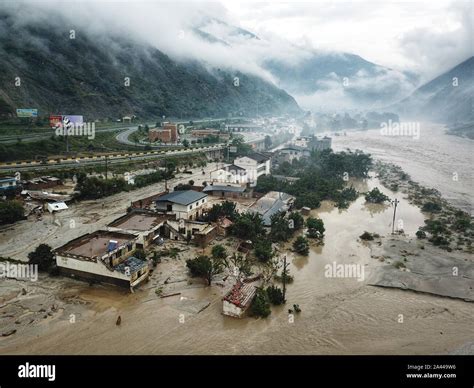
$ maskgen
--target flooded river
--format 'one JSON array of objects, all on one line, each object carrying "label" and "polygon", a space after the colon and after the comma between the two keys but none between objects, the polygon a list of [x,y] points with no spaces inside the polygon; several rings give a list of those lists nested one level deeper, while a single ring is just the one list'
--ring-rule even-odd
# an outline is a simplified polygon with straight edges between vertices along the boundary
[{"label": "flooded river", "polygon": [[[157,285],[176,271],[178,263],[172,260],[160,264],[149,285],[132,294],[101,286],[90,287],[78,282],[66,292],[88,302],[88,307],[67,305],[62,318],[26,329],[2,341],[1,345],[4,353],[52,354],[390,354],[425,354],[448,353],[474,339],[474,310],[471,303],[412,292],[370,286],[354,278],[329,278],[324,275],[326,265],[334,262],[363,265],[366,279],[372,269],[383,264],[371,257],[369,247],[357,238],[365,231],[376,232],[388,239],[391,230],[392,208],[384,205],[367,206],[362,196],[347,209],[340,211],[327,202],[312,213],[324,219],[326,230],[325,245],[313,246],[307,258],[289,253],[290,271],[295,280],[287,289],[287,305],[272,308],[272,314],[266,319],[235,319],[221,315],[223,289],[217,286],[207,287],[198,284],[176,283],[176,289],[182,295],[161,299],[154,294]],[[397,219],[403,219],[405,232],[412,237],[424,218],[418,208],[411,206],[401,195]],[[363,191],[381,185],[374,179],[357,184],[357,189]],[[294,304],[298,304],[303,311],[293,317],[287,311]],[[208,307],[197,313],[204,300],[210,303]],[[70,314],[76,314],[77,320],[73,323],[69,321]],[[120,327],[114,324],[119,314],[122,321]],[[394,198],[395,193],[383,188],[385,193]]]},{"label": "flooded river", "polygon": [[414,180],[425,186],[438,189],[450,202],[468,212],[472,213],[474,193],[474,141],[469,139],[445,134],[444,125],[425,123],[420,123],[419,139],[407,136],[383,136],[380,130],[359,131],[355,132],[347,131],[347,136],[333,136],[333,147],[336,152],[347,148],[358,149],[371,153],[375,158],[396,164],[403,168]]}]

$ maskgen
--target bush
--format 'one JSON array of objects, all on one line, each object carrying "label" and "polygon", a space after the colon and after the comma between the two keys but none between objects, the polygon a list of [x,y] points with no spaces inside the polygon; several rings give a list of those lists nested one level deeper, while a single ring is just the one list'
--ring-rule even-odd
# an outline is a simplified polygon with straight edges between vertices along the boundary
[{"label": "bush", "polygon": [[270,303],[269,304],[267,293],[262,289],[258,288],[255,296],[250,307],[250,315],[256,317],[261,317],[266,318],[271,314]]},{"label": "bush", "polygon": [[369,241],[374,240],[374,235],[373,235],[370,233],[366,231],[361,235],[358,237],[362,240]]},{"label": "bush", "polygon": [[425,239],[427,236],[425,232],[421,230],[418,230],[416,233],[417,238],[420,239]]},{"label": "bush", "polygon": [[212,259],[205,255],[200,255],[194,259],[190,259],[186,261],[186,265],[190,271],[192,277],[199,277],[205,279],[210,286],[212,281],[213,276],[221,272],[222,272],[222,263],[220,260],[216,260]]},{"label": "bush", "polygon": [[294,230],[298,230],[302,228],[304,224],[304,219],[302,215],[298,212],[294,211],[293,213],[292,211],[288,217],[288,219],[293,221],[293,228]]},{"label": "bush", "polygon": [[303,236],[298,236],[294,242],[293,245],[293,249],[298,253],[305,256],[309,254],[309,244],[307,239]]},{"label": "bush", "polygon": [[285,303],[284,295],[283,294],[282,290],[278,287],[272,285],[272,286],[267,287],[266,292],[270,303],[274,305],[280,305]]},{"label": "bush", "polygon": [[255,242],[254,247],[254,253],[257,258],[260,262],[266,263],[267,262],[273,257],[273,253],[271,241],[267,239],[260,239]]},{"label": "bush", "polygon": [[442,209],[440,205],[434,202],[426,202],[422,207],[422,211],[427,212],[435,213],[441,211]]},{"label": "bush", "polygon": [[390,200],[389,197],[384,194],[376,187],[377,188],[372,189],[370,192],[366,193],[365,198],[366,201],[372,203],[383,203]]},{"label": "bush", "polygon": [[219,244],[212,247],[211,254],[214,259],[225,259],[227,256],[227,252],[224,246],[223,246]]},{"label": "bush", "polygon": [[50,272],[55,266],[55,260],[54,255],[50,246],[46,244],[40,244],[33,252],[28,253],[29,264],[38,265],[38,269],[41,271]]},{"label": "bush", "polygon": [[321,219],[309,217],[306,222],[306,225],[308,229],[308,237],[313,238],[323,238],[324,236],[325,229],[323,221]]},{"label": "bush", "polygon": [[0,201],[0,224],[9,224],[24,219],[24,209],[20,202],[12,200],[14,201]]}]

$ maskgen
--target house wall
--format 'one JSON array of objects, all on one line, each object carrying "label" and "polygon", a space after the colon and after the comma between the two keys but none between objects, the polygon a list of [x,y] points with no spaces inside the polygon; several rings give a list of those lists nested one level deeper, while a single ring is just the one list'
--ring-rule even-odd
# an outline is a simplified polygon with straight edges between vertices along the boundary
[{"label": "house wall", "polygon": [[172,204],[172,210],[176,215],[177,219],[183,218],[184,219],[196,219],[197,215],[201,215],[203,205],[207,204],[207,197],[205,197],[188,205]]},{"label": "house wall", "polygon": [[264,162],[259,164],[254,160],[250,158],[246,157],[241,157],[243,158],[238,158],[234,160],[234,164],[239,167],[244,168],[247,172],[249,182],[255,181],[261,176],[270,174],[270,159]]},{"label": "house wall", "polygon": [[247,171],[239,171],[233,170],[220,169],[210,173],[211,182],[233,183],[234,184],[244,184],[248,183],[248,176]]},{"label": "house wall", "polygon": [[245,311],[241,308],[225,300],[223,300],[223,314],[226,315],[234,317],[241,318],[243,315]]}]

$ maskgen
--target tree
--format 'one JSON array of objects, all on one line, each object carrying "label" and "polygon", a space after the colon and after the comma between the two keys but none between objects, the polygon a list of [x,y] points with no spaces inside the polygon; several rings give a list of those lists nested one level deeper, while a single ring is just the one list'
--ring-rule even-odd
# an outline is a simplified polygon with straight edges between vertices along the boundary
[{"label": "tree", "polygon": [[254,253],[257,258],[260,262],[266,263],[270,260],[272,259],[273,255],[272,245],[270,240],[266,239],[260,239],[255,242],[254,247]]},{"label": "tree", "polygon": [[225,260],[225,265],[233,274],[235,276],[239,278],[242,274],[247,277],[252,275],[251,268],[252,264],[248,256],[244,256],[239,253],[237,254],[234,252],[231,256],[227,256]]},{"label": "tree", "polygon": [[190,271],[192,277],[198,277],[202,278],[206,280],[208,285],[211,286],[212,279],[215,275],[222,272],[223,266],[223,262],[220,260],[212,259],[205,255],[200,255],[194,259],[190,259],[186,261],[186,265]]},{"label": "tree", "polygon": [[213,258],[214,259],[218,260],[222,260],[226,258],[227,256],[227,252],[224,246],[223,246],[219,244],[212,247],[211,254]]},{"label": "tree", "polygon": [[256,317],[261,317],[266,318],[271,314],[270,303],[269,304],[267,293],[262,288],[257,288],[256,294],[254,298],[250,307],[250,315]]},{"label": "tree", "polygon": [[279,212],[271,216],[271,227],[270,236],[273,242],[279,242],[286,241],[293,235],[294,229],[289,226],[294,224],[292,220],[291,224],[288,219],[285,218],[285,212]]},{"label": "tree", "polygon": [[28,253],[29,264],[38,265],[38,269],[42,271],[50,272],[53,268],[55,264],[55,258],[50,246],[46,244],[40,244],[33,252]]},{"label": "tree", "polygon": [[12,200],[14,201],[0,201],[0,224],[9,224],[24,219],[24,209],[20,202]]},{"label": "tree", "polygon": [[313,238],[319,238],[319,239],[324,237],[325,228],[322,220],[318,218],[309,217],[306,222],[306,225],[308,229],[308,237]]},{"label": "tree", "polygon": [[307,239],[303,236],[298,236],[294,242],[293,245],[293,249],[299,254],[307,256],[309,253],[309,244]]},{"label": "tree", "polygon": [[268,135],[266,135],[264,141],[265,149],[269,149],[270,148],[272,144],[272,140],[270,136]]},{"label": "tree", "polygon": [[270,303],[274,305],[280,305],[285,303],[285,298],[283,294],[283,291],[278,287],[272,285],[268,287],[267,286],[266,292]]},{"label": "tree", "polygon": [[384,194],[376,187],[377,188],[372,189],[370,192],[366,193],[365,198],[366,201],[372,203],[377,203],[379,204],[384,202],[389,201],[389,197]]},{"label": "tree", "polygon": [[240,215],[239,215],[232,226],[232,234],[241,239],[248,240],[257,241],[261,236],[265,235],[265,231],[262,219],[259,213],[245,213]]},{"label": "tree", "polygon": [[188,140],[187,141],[186,139],[182,141],[182,145],[187,148],[188,148],[190,144]]},{"label": "tree", "polygon": [[[293,221],[292,225],[294,230],[298,230],[302,228],[304,224],[304,219],[302,215],[299,212],[295,211],[293,213],[292,211],[288,217],[289,220],[291,220]],[[290,228],[291,226],[291,221],[290,222]]]},{"label": "tree", "polygon": [[195,184],[194,180],[189,180],[188,183],[190,186],[194,186],[194,182]]}]

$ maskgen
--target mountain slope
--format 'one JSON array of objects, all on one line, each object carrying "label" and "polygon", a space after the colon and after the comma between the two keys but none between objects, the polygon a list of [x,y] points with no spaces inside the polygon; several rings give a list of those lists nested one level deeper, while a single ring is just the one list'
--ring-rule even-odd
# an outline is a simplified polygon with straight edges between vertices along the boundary
[{"label": "mountain slope", "polygon": [[471,57],[457,66],[420,87],[407,98],[395,105],[399,113],[405,116],[415,117],[447,123],[468,122],[474,120],[473,106],[474,82],[474,57]]},{"label": "mountain slope", "polygon": [[[12,15],[4,11],[0,12],[0,115],[13,115],[16,108],[38,108],[41,116],[56,113],[85,115],[89,119],[135,114],[142,117],[174,116],[183,117],[223,116],[239,114],[248,115],[261,114],[300,112],[300,108],[292,97],[272,84],[257,77],[223,69],[210,70],[195,61],[177,62],[153,47],[122,36],[92,36],[82,30],[75,39],[69,39],[69,30],[40,22],[20,27]],[[234,77],[239,77],[239,86],[234,86]],[[18,86],[14,85],[17,76],[22,83]],[[131,84],[125,86],[127,76]]]}]

